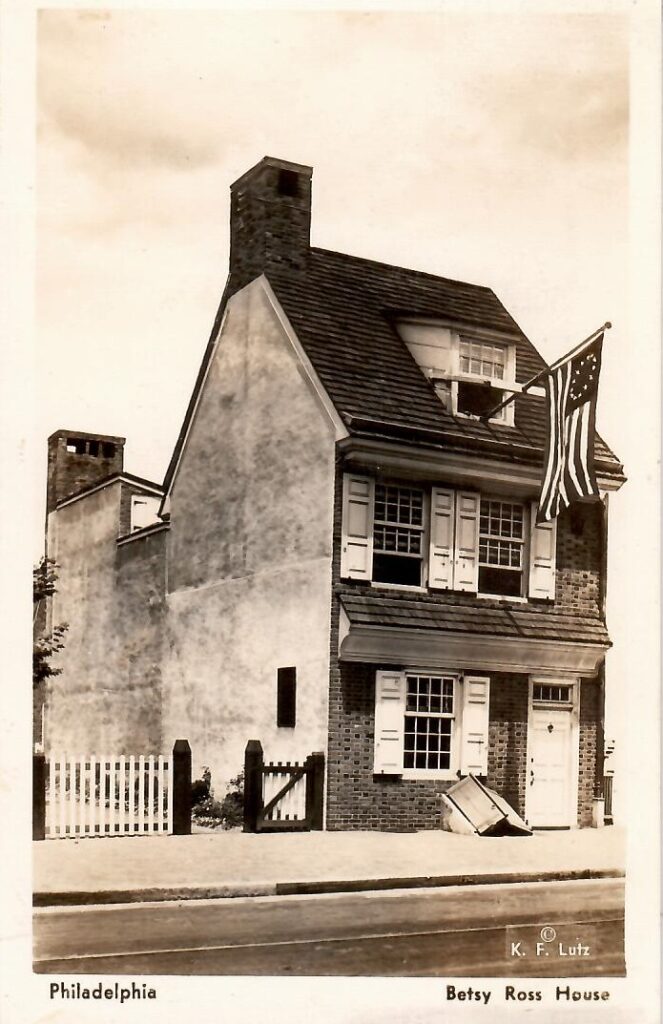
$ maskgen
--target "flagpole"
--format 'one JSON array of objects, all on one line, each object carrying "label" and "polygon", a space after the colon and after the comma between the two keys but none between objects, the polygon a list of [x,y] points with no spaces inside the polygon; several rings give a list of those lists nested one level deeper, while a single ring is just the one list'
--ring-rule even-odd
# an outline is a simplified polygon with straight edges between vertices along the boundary
[{"label": "flagpole", "polygon": [[523,384],[518,392],[513,392],[505,399],[486,413],[482,414],[479,419],[484,422],[488,420],[513,401],[519,395],[530,389],[544,377],[551,373],[565,361],[574,357],[585,347],[595,340],[605,330],[611,329],[612,325],[610,321],[606,321],[600,328],[596,330],[581,342],[573,349],[550,366],[545,368]]}]

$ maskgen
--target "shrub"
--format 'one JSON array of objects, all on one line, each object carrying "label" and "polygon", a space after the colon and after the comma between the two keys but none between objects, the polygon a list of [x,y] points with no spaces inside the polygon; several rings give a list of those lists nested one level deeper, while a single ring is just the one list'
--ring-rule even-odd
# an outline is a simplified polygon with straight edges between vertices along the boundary
[{"label": "shrub", "polygon": [[202,774],[202,778],[192,781],[192,806],[194,809],[201,804],[211,796],[211,772],[208,766],[203,766]]},{"label": "shrub", "polygon": [[222,801],[218,801],[214,796],[214,791],[211,785],[211,773],[208,767],[204,767],[202,778],[192,783],[192,816],[196,824],[204,827],[229,829],[235,827],[241,826],[243,822],[243,785],[244,779],[243,772],[231,779],[227,787],[227,791]]},{"label": "shrub", "polygon": [[244,773],[242,772],[229,781],[226,794],[221,805],[224,828],[240,827],[243,823]]}]

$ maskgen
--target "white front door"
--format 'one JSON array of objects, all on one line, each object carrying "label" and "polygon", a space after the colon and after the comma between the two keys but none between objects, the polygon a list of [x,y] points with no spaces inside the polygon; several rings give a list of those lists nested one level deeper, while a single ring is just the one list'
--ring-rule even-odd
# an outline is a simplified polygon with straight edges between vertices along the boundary
[{"label": "white front door", "polygon": [[538,708],[534,706],[531,714],[529,743],[527,793],[527,818],[531,827],[567,827],[577,824],[573,806],[573,798],[575,791],[573,772],[574,768],[573,747],[574,735],[572,710],[565,708]]}]

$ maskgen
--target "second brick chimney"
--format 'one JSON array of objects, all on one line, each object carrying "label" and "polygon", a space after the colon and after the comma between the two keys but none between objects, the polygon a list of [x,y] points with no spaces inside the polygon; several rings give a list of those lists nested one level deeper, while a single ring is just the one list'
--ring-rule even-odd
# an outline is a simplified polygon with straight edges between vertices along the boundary
[{"label": "second brick chimney", "polygon": [[311,191],[312,167],[270,157],[264,157],[259,163],[245,173],[231,185],[230,250],[231,291],[237,290],[273,266],[297,270],[305,269],[310,245]]}]

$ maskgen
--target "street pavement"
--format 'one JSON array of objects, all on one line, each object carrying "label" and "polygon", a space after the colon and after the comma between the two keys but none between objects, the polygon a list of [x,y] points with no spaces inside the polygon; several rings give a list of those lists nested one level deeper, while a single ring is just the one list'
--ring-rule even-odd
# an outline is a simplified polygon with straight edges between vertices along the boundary
[{"label": "street pavement", "polygon": [[38,973],[78,974],[259,975],[560,977],[620,976],[624,974],[623,880],[604,878],[587,881],[479,885],[366,892],[121,904],[106,906],[50,907],[34,911],[34,970]]}]

